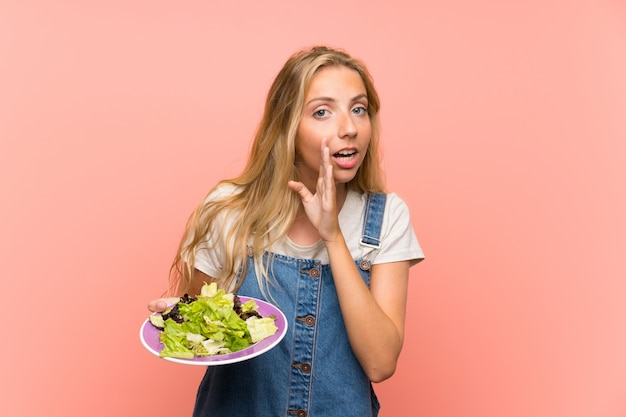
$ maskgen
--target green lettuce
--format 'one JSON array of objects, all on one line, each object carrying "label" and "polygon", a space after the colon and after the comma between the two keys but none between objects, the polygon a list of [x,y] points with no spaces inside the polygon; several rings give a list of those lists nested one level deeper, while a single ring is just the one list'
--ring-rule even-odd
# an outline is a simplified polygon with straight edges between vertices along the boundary
[{"label": "green lettuce", "polygon": [[[278,330],[274,323],[275,317],[267,317],[263,318],[251,317],[245,320],[238,315],[234,308],[234,295],[218,288],[216,283],[203,285],[200,296],[188,302],[180,302],[175,305],[182,320],[175,320],[167,315],[170,309],[163,313],[167,318],[157,314],[150,317],[151,323],[162,330],[160,340],[164,346],[160,353],[160,357],[168,357],[190,359],[197,357],[235,352],[246,348],[252,344],[272,335]],[[247,312],[256,311],[257,306],[253,299],[241,304],[241,312]]]},{"label": "green lettuce", "polygon": [[255,343],[268,337],[273,335],[278,330],[274,322],[275,319],[273,317],[269,317],[259,318],[254,316],[246,319],[246,324],[251,337],[252,342]]}]

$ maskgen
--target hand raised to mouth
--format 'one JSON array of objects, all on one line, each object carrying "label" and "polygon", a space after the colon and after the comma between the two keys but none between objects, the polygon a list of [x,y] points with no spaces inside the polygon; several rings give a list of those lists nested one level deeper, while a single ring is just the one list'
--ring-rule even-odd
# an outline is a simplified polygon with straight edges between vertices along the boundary
[{"label": "hand raised to mouth", "polygon": [[333,167],[330,161],[330,151],[325,138],[321,142],[321,155],[319,175],[316,184],[315,195],[303,183],[296,181],[289,181],[288,185],[291,190],[299,194],[306,214],[309,220],[318,232],[322,240],[327,241],[333,240],[340,232],[338,221],[338,214],[336,196],[336,187],[333,172]]}]

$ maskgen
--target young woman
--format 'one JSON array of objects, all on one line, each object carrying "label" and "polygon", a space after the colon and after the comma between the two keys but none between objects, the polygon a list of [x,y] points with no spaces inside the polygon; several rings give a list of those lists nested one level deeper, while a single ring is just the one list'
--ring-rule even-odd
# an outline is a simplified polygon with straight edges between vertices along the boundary
[{"label": "young woman", "polygon": [[[190,218],[173,266],[172,293],[196,295],[204,282],[214,281],[229,291],[273,302],[287,315],[288,333],[277,347],[253,359],[235,364],[208,367],[197,394],[194,416],[376,416],[380,408],[371,383],[383,381],[394,373],[403,342],[409,268],[424,257],[411,225],[408,207],[395,193],[385,194],[379,161],[379,99],[366,66],[344,52],[326,47],[314,47],[291,56],[279,73],[268,94],[264,115],[253,144],[247,165],[238,177],[218,183]],[[171,299],[157,299],[148,304],[151,311],[162,311]]]}]

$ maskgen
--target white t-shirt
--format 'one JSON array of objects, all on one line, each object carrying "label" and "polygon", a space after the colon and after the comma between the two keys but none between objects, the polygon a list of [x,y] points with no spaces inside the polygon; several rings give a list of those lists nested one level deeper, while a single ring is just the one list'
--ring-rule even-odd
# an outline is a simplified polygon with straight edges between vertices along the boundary
[{"label": "white t-shirt", "polygon": [[[424,255],[419,244],[411,223],[410,214],[407,206],[401,198],[394,193],[387,194],[386,203],[380,237],[380,248],[376,249],[360,244],[362,232],[366,199],[366,194],[361,194],[355,191],[349,191],[343,206],[338,216],[339,224],[353,259],[367,259],[373,264],[378,264],[402,261],[411,261],[411,266],[424,259]],[[324,264],[329,264],[329,259],[325,246],[321,240],[312,245],[304,246],[297,245],[285,236],[269,248],[271,252],[295,258],[317,260]],[[195,268],[212,277],[220,276],[221,262],[221,251],[217,249],[211,251],[201,250],[196,253]],[[216,192],[221,195],[229,192],[225,189],[230,187],[222,187]]]}]

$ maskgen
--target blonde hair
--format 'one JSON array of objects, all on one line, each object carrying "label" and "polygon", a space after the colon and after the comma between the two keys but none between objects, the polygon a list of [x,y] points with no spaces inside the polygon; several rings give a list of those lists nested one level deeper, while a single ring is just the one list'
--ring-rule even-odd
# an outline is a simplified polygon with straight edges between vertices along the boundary
[{"label": "blonde hair", "polygon": [[[371,127],[371,137],[365,158],[355,177],[347,184],[348,188],[364,193],[384,191],[378,146],[380,132],[378,116],[380,102],[371,77],[364,64],[343,51],[323,46],[317,46],[294,54],[287,61],[276,77],[266,98],[264,114],[254,138],[247,163],[241,174],[235,178],[220,181],[191,215],[172,266],[170,277],[170,291],[177,291],[183,283],[190,283],[193,276],[196,251],[218,247],[222,249],[222,276],[214,277],[223,287],[235,290],[242,284],[237,276],[245,276],[246,256],[253,256],[261,291],[269,281],[267,266],[263,268],[263,255],[277,239],[285,236],[296,215],[301,198],[287,187],[288,180],[298,180],[295,164],[296,153],[295,138],[302,115],[304,101],[310,81],[320,69],[330,66],[344,66],[357,72],[363,80],[368,98],[368,111]],[[233,194],[220,197],[211,196],[214,190],[224,185],[231,185],[237,191]],[[229,227],[224,230],[222,221],[227,218]]]}]

